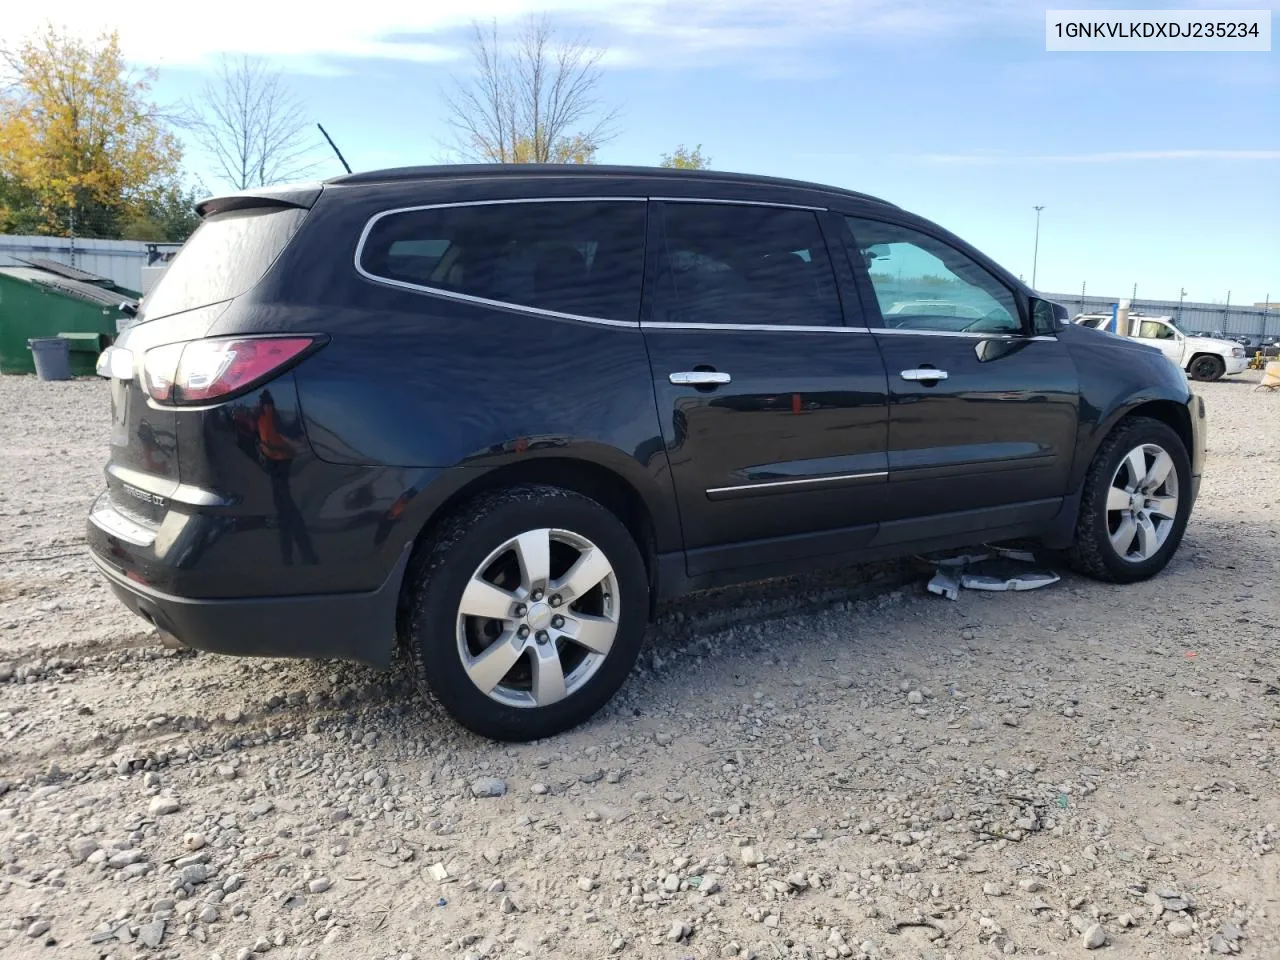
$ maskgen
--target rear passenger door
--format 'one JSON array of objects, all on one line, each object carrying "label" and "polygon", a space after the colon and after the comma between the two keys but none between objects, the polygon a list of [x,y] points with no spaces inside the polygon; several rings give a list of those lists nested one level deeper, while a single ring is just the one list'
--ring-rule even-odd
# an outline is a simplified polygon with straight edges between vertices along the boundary
[{"label": "rear passenger door", "polygon": [[871,541],[886,496],[886,376],[874,341],[862,326],[855,307],[846,326],[835,272],[849,267],[830,258],[818,210],[736,202],[666,200],[651,202],[643,328],[649,352],[657,404],[675,486],[691,576],[855,548]]}]

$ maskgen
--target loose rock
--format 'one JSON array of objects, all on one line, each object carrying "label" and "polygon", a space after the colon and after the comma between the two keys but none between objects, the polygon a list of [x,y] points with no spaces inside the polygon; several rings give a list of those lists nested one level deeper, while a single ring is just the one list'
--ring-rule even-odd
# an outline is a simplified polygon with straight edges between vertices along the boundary
[{"label": "loose rock", "polygon": [[1083,946],[1087,949],[1092,950],[1100,948],[1107,943],[1107,936],[1103,927],[1097,923],[1093,923],[1086,928],[1082,937]]},{"label": "loose rock", "polygon": [[155,796],[150,802],[148,806],[148,813],[152,816],[161,816],[170,815],[176,813],[180,810],[180,805],[178,801],[172,797],[160,796]]},{"label": "loose rock", "polygon": [[507,788],[506,782],[500,778],[490,777],[483,777],[474,781],[471,785],[472,795],[479,798],[493,798],[505,795]]}]

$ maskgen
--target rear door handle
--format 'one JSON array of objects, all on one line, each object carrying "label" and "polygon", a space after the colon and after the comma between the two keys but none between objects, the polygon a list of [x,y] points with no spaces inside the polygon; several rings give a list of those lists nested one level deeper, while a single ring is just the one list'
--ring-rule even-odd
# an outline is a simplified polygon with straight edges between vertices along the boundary
[{"label": "rear door handle", "polygon": [[901,378],[906,381],[929,381],[944,380],[948,378],[948,371],[932,368],[915,368],[901,371]]},{"label": "rear door handle", "polygon": [[702,386],[727,384],[731,382],[731,376],[728,372],[708,371],[683,371],[669,373],[669,383],[676,385],[685,385]]}]

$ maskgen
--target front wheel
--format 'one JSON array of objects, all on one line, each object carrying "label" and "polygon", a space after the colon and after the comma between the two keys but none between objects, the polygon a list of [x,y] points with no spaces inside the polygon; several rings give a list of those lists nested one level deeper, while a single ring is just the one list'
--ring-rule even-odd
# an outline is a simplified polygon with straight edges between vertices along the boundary
[{"label": "front wheel", "polygon": [[1225,361],[1220,357],[1206,354],[1195,357],[1189,368],[1189,375],[1191,379],[1199,381],[1214,381],[1220,379],[1225,373]]},{"label": "front wheel", "polygon": [[422,545],[412,567],[400,627],[419,680],[460,724],[477,733],[497,740],[526,741],[554,735],[585,721],[609,700],[622,684],[638,656],[648,618],[648,578],[638,547],[625,526],[608,510],[589,498],[560,488],[529,485],[485,495],[445,523],[429,543]]},{"label": "front wheel", "polygon": [[1122,422],[1098,449],[1085,481],[1075,537],[1068,554],[1073,567],[1084,574],[1110,582],[1132,582],[1151,578],[1165,567],[1181,541],[1191,509],[1190,462],[1184,444],[1176,432],[1163,422],[1139,416]]}]

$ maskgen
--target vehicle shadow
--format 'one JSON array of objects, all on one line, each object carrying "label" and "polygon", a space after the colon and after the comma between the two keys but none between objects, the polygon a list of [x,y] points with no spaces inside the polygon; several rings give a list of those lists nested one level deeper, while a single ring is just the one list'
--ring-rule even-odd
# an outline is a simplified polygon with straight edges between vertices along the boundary
[{"label": "vehicle shadow", "polygon": [[[179,655],[195,672],[207,674],[210,681],[220,685],[218,676],[236,672],[235,689],[243,705],[232,712],[236,724],[306,726],[315,724],[342,727],[412,715],[417,737],[462,736],[478,744],[489,742],[463,731],[417,684],[406,652],[397,645],[391,666],[384,670],[352,662],[276,659],[253,660],[187,652]],[[658,663],[710,634],[748,627],[763,629],[772,622],[830,610],[845,610],[885,597],[927,577],[933,569],[916,561],[906,560],[864,565],[804,576],[758,582],[704,591],[661,604],[647,632],[638,667]],[[214,700],[204,721],[216,728],[228,725]],[[610,703],[599,716],[608,717],[616,708]]]}]

